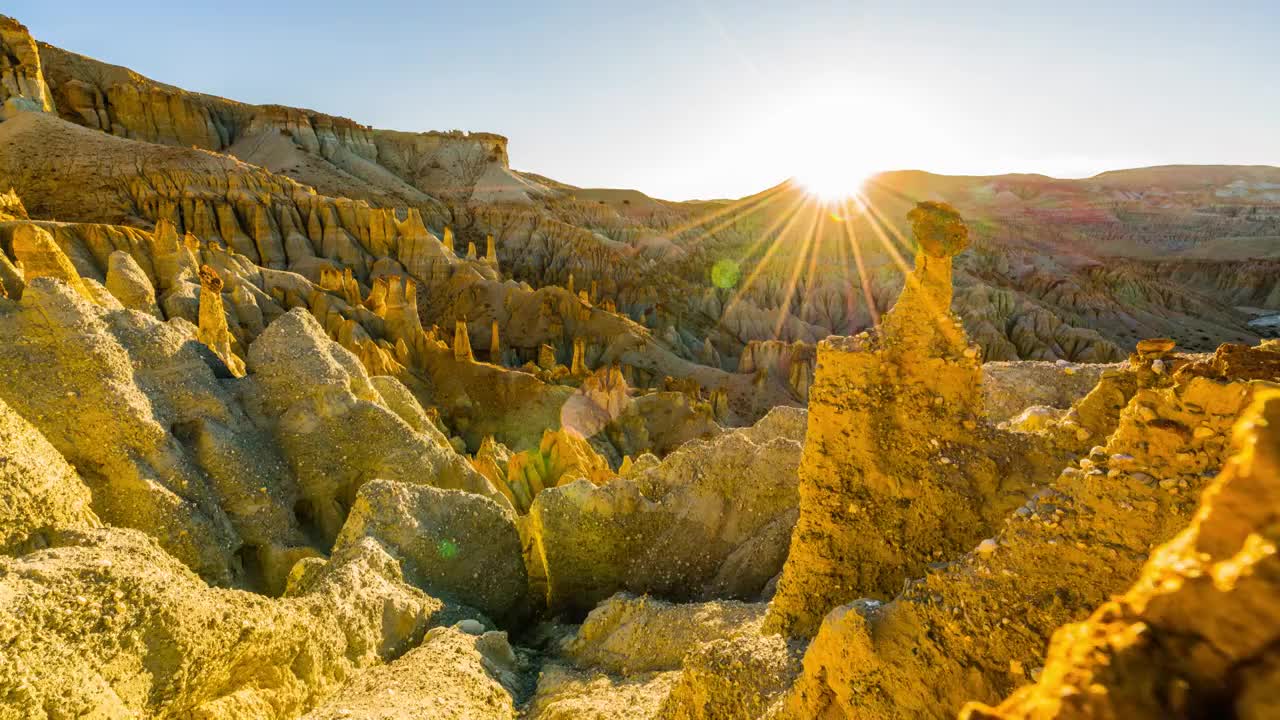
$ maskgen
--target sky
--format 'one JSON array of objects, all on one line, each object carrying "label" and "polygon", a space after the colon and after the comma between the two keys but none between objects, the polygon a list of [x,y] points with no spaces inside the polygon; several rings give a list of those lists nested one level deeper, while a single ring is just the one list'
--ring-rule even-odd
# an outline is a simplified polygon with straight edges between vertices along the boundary
[{"label": "sky", "polygon": [[912,168],[952,174],[1042,173],[1059,177],[1084,177],[1111,169],[1173,163],[1280,164],[1280,1],[1022,2],[771,2],[707,0],[608,2],[412,2],[408,0],[222,0],[216,3],[113,0],[8,0],[0,11],[24,22],[36,38],[184,88],[250,102],[301,106],[388,129],[489,131],[508,136],[511,166],[581,187],[627,187],[668,199],[740,197],[795,175],[856,184],[869,171]]}]

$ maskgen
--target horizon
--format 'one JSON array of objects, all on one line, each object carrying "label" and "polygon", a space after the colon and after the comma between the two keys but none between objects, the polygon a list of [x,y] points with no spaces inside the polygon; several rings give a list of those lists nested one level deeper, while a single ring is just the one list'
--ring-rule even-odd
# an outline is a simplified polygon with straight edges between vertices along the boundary
[{"label": "horizon", "polygon": [[[996,8],[994,2],[960,10],[916,2],[916,13],[869,4],[812,3],[804,12],[769,7],[663,3],[613,12],[569,2],[536,11],[497,3],[438,11],[387,0],[365,3],[363,16],[334,24],[325,7],[289,2],[263,7],[236,0],[220,12],[140,2],[106,8],[78,1],[59,6],[20,0],[8,11],[41,41],[140,73],[161,83],[247,103],[302,107],[386,130],[494,132],[508,138],[511,167],[583,188],[633,189],[671,201],[723,199],[751,195],[795,177],[851,188],[875,172],[916,170],[941,175],[985,176],[1031,174],[1066,180],[1084,180],[1109,171],[1176,165],[1280,165],[1280,140],[1264,123],[1280,111],[1280,96],[1257,91],[1280,65],[1266,44],[1280,22],[1280,10],[1262,3],[1235,3],[1206,18],[1188,4],[1161,5],[1157,16],[1135,2],[1120,8]],[[213,57],[204,47],[229,47],[233,36],[237,47]],[[1191,108],[1178,104],[1182,97],[1198,98]],[[1071,34],[1056,31],[1061,23],[1074,24]]]}]

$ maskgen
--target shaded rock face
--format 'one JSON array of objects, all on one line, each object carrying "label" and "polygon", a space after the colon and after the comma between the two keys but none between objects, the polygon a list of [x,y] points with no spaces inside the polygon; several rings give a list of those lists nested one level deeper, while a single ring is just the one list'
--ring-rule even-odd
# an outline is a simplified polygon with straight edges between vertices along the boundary
[{"label": "shaded rock face", "polygon": [[601,603],[572,635],[562,639],[559,656],[545,663],[526,715],[537,720],[567,720],[584,717],[725,720],[762,717],[799,672],[799,647],[776,635],[761,634],[764,605],[730,601],[672,604],[646,597],[618,594]]},{"label": "shaded rock face", "polygon": [[336,693],[330,700],[303,716],[307,720],[410,718],[417,720],[452,720],[458,718],[481,720],[513,720],[517,717],[515,703],[525,693],[522,674],[526,672],[527,659],[519,657],[508,642],[505,633],[492,631],[477,637],[455,628],[436,628],[428,633],[421,645],[393,663],[362,673]]},{"label": "shaded rock face", "polygon": [[586,611],[619,590],[679,599],[756,597],[781,567],[786,551],[787,537],[795,520],[795,469],[799,461],[802,411],[779,407],[754,427],[687,444],[659,464],[597,487],[582,480],[542,491],[535,500],[529,515],[530,562],[546,575],[546,603],[550,608]]},{"label": "shaded rock face", "polygon": [[362,487],[334,545],[335,555],[367,538],[372,538],[399,560],[407,581],[432,595],[471,606],[493,618],[506,620],[519,610],[526,593],[527,583],[520,538],[510,513],[491,500],[472,493],[376,479]]},{"label": "shaded rock face", "polygon": [[462,458],[439,442],[439,436],[419,433],[388,407],[357,357],[328,339],[310,313],[297,309],[277,319],[249,348],[248,365],[258,393],[252,398],[268,421],[273,435],[296,476],[302,503],[298,511],[314,528],[323,542],[332,543],[364,483],[375,478],[469,490],[506,502],[498,492]]},{"label": "shaded rock face", "polygon": [[800,518],[792,537],[790,553],[770,612],[769,629],[812,637],[828,610],[862,596],[888,599],[900,591],[905,580],[924,574],[927,564],[954,555],[977,542],[1023,499],[1033,483],[1049,478],[1054,458],[1032,437],[998,431],[984,421],[982,379],[977,349],[968,345],[963,329],[951,313],[951,254],[964,247],[964,235],[954,210],[931,202],[914,210],[912,219],[922,237],[914,271],[877,335],[829,339],[819,345],[816,379],[810,391],[809,425],[800,472]]},{"label": "shaded rock face", "polygon": [[1235,430],[1230,460],[1206,490],[1191,525],[1155,551],[1130,591],[1103,605],[1084,622],[1064,627],[1055,634],[1037,684],[1019,690],[996,708],[973,704],[960,715],[967,720],[1054,718],[1273,717],[1277,711],[1280,623],[1280,571],[1276,552],[1280,482],[1280,390],[1260,389],[1251,407]]}]

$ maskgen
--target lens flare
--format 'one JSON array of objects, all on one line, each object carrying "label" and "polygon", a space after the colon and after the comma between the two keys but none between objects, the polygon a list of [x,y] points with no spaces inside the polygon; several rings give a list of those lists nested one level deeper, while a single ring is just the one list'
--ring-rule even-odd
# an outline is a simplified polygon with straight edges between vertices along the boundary
[{"label": "lens flare", "polygon": [[711,278],[714,285],[719,288],[724,289],[731,289],[737,286],[740,276],[740,268],[737,262],[727,257],[716,262],[711,269]]}]

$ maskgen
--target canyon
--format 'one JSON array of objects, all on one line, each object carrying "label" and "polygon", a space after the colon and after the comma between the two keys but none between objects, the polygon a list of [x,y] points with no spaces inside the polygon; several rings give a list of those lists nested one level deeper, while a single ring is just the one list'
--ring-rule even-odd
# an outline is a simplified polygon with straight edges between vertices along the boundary
[{"label": "canyon", "polygon": [[757,720],[885,718],[1272,718],[1280,708],[1280,325],[1280,168],[1263,166],[1169,166],[1115,171],[1073,181],[1034,175],[967,177],[898,170],[869,178],[856,203],[823,204],[790,179],[741,200],[664,201],[633,190],[580,188],[510,167],[507,137],[485,132],[398,132],[302,108],[249,104],[189,91],[39,41],[16,19],[0,20],[0,719],[111,718],[453,718]]}]

